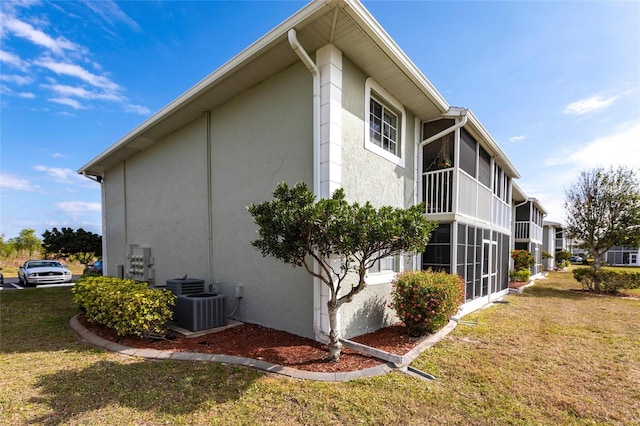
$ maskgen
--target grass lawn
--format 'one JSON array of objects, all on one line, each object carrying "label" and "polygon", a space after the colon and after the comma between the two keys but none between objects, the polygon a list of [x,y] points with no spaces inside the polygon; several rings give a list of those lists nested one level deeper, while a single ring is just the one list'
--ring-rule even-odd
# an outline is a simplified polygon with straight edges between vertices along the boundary
[{"label": "grass lawn", "polygon": [[545,424],[549,425],[638,424],[640,415],[640,301],[566,291],[580,286],[569,273],[555,272],[521,294],[507,296],[502,302],[463,319],[477,322],[476,326],[462,324],[447,338],[420,356],[412,365],[437,377],[435,382],[422,381],[395,371],[385,376],[342,383],[318,383],[267,375],[247,368],[221,364],[167,361],[146,361],[105,352],[78,341],[67,323],[77,311],[70,301],[70,288],[0,291],[0,425],[47,424],[81,424],[102,425],[125,424],[261,424]]}]

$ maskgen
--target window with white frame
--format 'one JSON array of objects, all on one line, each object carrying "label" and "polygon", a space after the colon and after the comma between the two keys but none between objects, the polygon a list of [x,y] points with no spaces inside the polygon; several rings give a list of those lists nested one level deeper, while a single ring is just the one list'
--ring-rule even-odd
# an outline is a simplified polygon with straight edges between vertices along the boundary
[{"label": "window with white frame", "polygon": [[369,77],[365,85],[365,136],[365,148],[396,164],[404,167],[404,140],[406,116],[402,105]]},{"label": "window with white frame", "polygon": [[398,272],[401,272],[401,258],[399,255],[385,257],[377,261],[368,269],[366,281],[368,285],[387,283],[391,282],[395,277]]}]

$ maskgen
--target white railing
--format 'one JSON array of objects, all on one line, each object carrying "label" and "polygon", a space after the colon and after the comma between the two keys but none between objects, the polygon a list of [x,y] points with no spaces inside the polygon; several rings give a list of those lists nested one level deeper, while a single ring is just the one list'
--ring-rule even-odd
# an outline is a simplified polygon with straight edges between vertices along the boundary
[{"label": "white railing", "polygon": [[492,199],[492,192],[483,185],[463,171],[459,171],[459,185],[460,191],[458,200],[459,204],[458,211],[463,214],[472,217],[489,222],[491,221]]},{"label": "white railing", "polygon": [[423,173],[423,200],[425,204],[425,213],[429,214],[452,213],[453,175],[453,169],[442,170]]},{"label": "white railing", "polygon": [[504,229],[505,230],[509,231],[511,226],[511,216],[512,212],[511,207],[508,203],[506,203],[498,197],[494,195],[493,198],[493,213],[492,221],[493,225]]},{"label": "white railing", "polygon": [[517,221],[515,224],[515,239],[528,239],[542,242],[543,236],[543,228],[529,221]]},{"label": "white railing", "polygon": [[454,168],[423,173],[422,180],[422,198],[425,204],[425,214],[453,213],[454,196],[457,201],[457,213],[482,220],[508,231],[511,229],[511,206],[494,195],[490,189],[481,184],[475,179],[461,169],[458,173],[458,194],[456,194],[453,185],[453,175]]}]

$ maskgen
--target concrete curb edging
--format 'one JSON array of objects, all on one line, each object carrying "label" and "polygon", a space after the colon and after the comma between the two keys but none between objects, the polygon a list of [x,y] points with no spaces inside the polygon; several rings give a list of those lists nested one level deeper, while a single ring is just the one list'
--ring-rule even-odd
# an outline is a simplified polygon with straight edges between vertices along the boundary
[{"label": "concrete curb edging", "polygon": [[293,378],[303,379],[327,382],[342,382],[361,378],[379,376],[384,375],[398,368],[408,365],[425,350],[432,346],[455,329],[457,323],[453,321],[436,333],[430,336],[405,355],[401,356],[393,354],[347,340],[343,340],[345,346],[388,362],[362,370],[347,372],[315,372],[297,369],[250,358],[219,354],[205,354],[201,353],[132,348],[98,337],[79,323],[77,315],[70,319],[70,326],[82,339],[95,346],[127,356],[133,356],[147,359],[209,362],[215,362],[246,366],[270,373],[278,374]]},{"label": "concrete curb edging", "polygon": [[368,346],[346,339],[341,340],[345,347],[382,359],[395,365],[395,367],[402,367],[407,365],[414,361],[422,352],[435,344],[455,329],[457,325],[457,321],[450,320],[448,324],[437,332],[427,337],[419,344],[406,354],[401,356]]}]

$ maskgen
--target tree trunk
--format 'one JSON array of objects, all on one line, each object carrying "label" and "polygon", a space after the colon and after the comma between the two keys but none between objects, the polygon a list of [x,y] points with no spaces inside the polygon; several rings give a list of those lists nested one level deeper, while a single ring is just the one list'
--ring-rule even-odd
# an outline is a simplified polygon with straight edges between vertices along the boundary
[{"label": "tree trunk", "polygon": [[342,344],[340,341],[338,321],[337,319],[338,307],[336,301],[331,301],[327,302],[330,328],[328,350],[329,354],[328,357],[330,362],[338,362],[340,358]]}]

